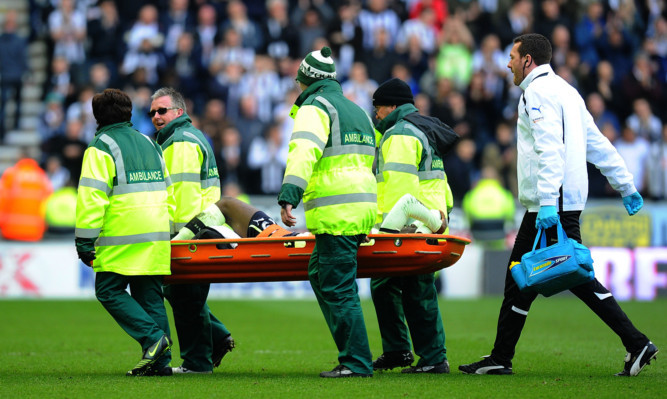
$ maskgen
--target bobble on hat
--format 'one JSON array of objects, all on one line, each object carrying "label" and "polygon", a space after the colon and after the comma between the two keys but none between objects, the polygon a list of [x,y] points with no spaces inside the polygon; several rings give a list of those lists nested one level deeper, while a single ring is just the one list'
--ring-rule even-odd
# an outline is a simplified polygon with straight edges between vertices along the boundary
[{"label": "bobble on hat", "polygon": [[320,50],[309,53],[303,60],[300,65],[296,80],[308,86],[318,80],[327,79],[336,79],[336,71],[335,64],[331,56],[332,52],[330,48],[325,46]]}]

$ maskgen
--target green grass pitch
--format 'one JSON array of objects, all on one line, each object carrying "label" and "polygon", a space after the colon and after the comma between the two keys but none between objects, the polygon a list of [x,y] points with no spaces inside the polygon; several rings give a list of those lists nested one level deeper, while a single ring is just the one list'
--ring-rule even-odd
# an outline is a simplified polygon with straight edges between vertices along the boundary
[{"label": "green grass pitch", "polygon": [[[237,347],[211,375],[131,378],[123,375],[140,359],[140,347],[119,328],[97,301],[0,300],[0,398],[390,398],[667,398],[667,299],[650,302],[627,302],[620,304],[631,319],[663,351],[637,378],[622,378],[612,375],[622,369],[625,351],[619,339],[582,303],[570,296],[558,296],[547,299],[540,297],[533,305],[514,360],[514,376],[487,376],[465,375],[458,371],[458,365],[475,361],[491,350],[501,298],[486,298],[478,300],[440,300],[446,330],[448,355],[452,370],[450,375],[403,375],[397,370],[380,373],[369,379],[324,380],[317,373],[335,367],[337,351],[315,300],[209,300],[210,308],[232,331]],[[368,300],[363,302],[372,353],[376,357],[382,352],[373,304]],[[180,365],[176,343],[173,366]]]}]

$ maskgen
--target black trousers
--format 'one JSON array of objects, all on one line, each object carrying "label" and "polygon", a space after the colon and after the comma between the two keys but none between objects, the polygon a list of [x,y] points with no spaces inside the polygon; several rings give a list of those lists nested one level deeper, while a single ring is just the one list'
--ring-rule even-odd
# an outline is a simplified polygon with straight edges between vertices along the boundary
[{"label": "black trousers", "polygon": [[[498,321],[496,338],[491,355],[494,360],[509,367],[514,356],[516,346],[525,323],[528,312],[532,303],[536,298],[538,294],[520,292],[509,270],[509,265],[513,262],[520,262],[523,254],[531,251],[537,231],[535,225],[537,213],[525,212],[508,264],[505,282],[504,297],[501,307]],[[603,321],[617,334],[628,352],[633,352],[647,344],[648,338],[637,330],[611,294],[598,280],[594,279],[569,290],[581,300]],[[581,242],[580,226],[579,221],[580,211],[559,212],[561,223],[568,237]],[[556,227],[552,227],[546,232],[549,245],[557,241]]]}]

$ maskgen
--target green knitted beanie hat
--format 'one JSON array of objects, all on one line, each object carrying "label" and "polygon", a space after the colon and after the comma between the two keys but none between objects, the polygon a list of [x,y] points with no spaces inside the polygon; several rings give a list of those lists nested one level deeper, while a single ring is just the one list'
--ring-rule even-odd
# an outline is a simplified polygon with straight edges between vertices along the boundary
[{"label": "green knitted beanie hat", "polygon": [[328,79],[336,79],[336,70],[334,62],[331,56],[331,49],[328,47],[324,47],[319,51],[313,51],[306,56],[301,63],[297,75],[296,80],[308,86],[317,81],[317,80]]}]

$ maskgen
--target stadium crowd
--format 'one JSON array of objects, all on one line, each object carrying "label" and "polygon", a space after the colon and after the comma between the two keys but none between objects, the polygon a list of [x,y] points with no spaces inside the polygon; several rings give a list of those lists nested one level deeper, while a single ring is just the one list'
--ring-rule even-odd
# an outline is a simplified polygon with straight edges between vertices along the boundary
[{"label": "stadium crowd", "polygon": [[[628,165],[639,191],[647,198],[664,199],[667,195],[667,9],[664,1],[488,0],[224,0],[53,0],[49,2],[31,1],[31,39],[49,41],[49,74],[44,87],[44,110],[39,126],[42,139],[42,166],[47,170],[55,189],[70,181],[77,185],[82,156],[96,129],[91,106],[92,95],[106,88],[119,88],[130,94],[133,104],[132,124],[141,132],[153,138],[155,132],[149,116],[150,96],[158,87],[172,86],[184,94],[193,124],[205,132],[215,152],[224,191],[274,195],[280,190],[293,120],[287,115],[298,93],[294,80],[300,60],[311,50],[331,45],[344,94],[373,116],[371,96],[379,84],[395,76],[409,83],[420,113],[437,117],[454,128],[462,139],[444,161],[457,207],[487,167],[495,168],[503,186],[516,195],[516,106],[521,89],[513,85],[507,64],[514,36],[533,31],[549,37],[553,46],[552,68],[580,91],[601,130],[617,148]],[[590,170],[590,197],[597,198],[616,195],[600,173]]]}]

